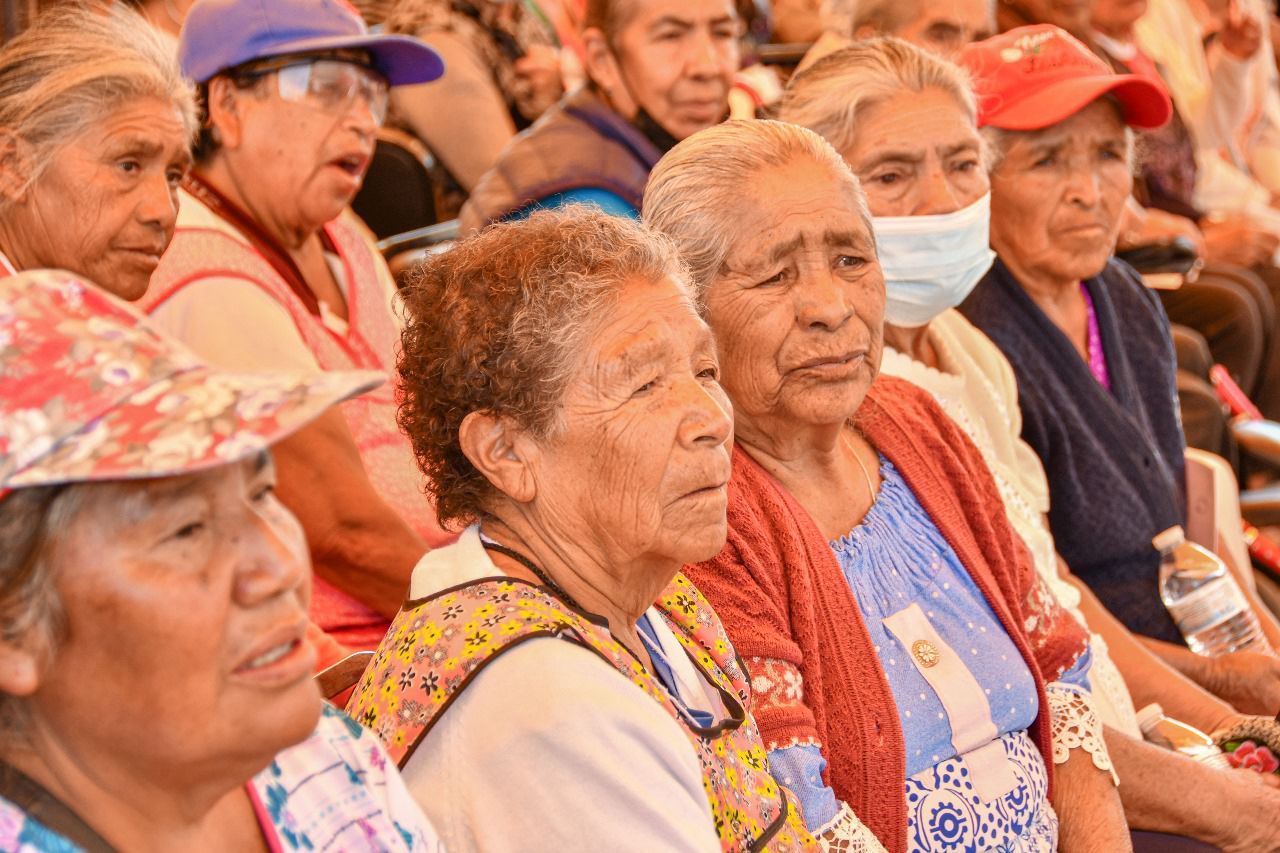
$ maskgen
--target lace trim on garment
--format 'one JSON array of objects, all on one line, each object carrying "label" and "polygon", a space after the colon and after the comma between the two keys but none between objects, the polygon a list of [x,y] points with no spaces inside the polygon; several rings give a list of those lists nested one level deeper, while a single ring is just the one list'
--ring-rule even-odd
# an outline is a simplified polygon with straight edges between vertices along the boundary
[{"label": "lace trim on garment", "polygon": [[1093,632],[1090,638],[1092,659],[1088,677],[1101,722],[1125,734],[1141,740],[1141,736],[1131,695],[1120,673],[1112,660],[1105,638]]},{"label": "lace trim on garment", "polygon": [[885,849],[878,839],[859,819],[847,803],[841,801],[839,810],[835,816],[823,826],[814,831],[813,835],[818,844],[818,849],[827,853],[838,851],[842,853],[886,853]]},{"label": "lace trim on garment", "polygon": [[1061,683],[1049,683],[1046,688],[1052,726],[1052,740],[1054,764],[1062,764],[1069,760],[1071,749],[1082,749],[1091,756],[1092,762],[1097,769],[1108,772],[1117,786],[1119,782],[1103,738],[1102,724],[1094,707],[1092,697],[1089,693]]}]

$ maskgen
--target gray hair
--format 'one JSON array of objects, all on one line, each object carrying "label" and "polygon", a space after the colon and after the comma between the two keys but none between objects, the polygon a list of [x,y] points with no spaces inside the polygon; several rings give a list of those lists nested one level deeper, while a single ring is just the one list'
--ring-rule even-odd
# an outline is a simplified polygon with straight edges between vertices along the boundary
[{"label": "gray hair", "polygon": [[976,104],[968,74],[956,65],[898,38],[878,37],[859,42],[825,56],[790,80],[778,110],[778,118],[813,130],[829,141],[838,151],[847,152],[854,144],[858,128],[858,118],[861,111],[902,92],[918,93],[934,87],[950,95],[971,121],[976,120]]},{"label": "gray hair", "polygon": [[652,170],[645,192],[642,216],[644,223],[674,240],[690,270],[691,279],[701,301],[707,287],[722,273],[737,234],[736,219],[744,198],[758,174],[805,158],[829,170],[833,178],[847,193],[870,231],[870,216],[860,184],[840,155],[824,138],[802,127],[773,120],[731,120],[697,133],[672,148]]},{"label": "gray hair", "polygon": [[466,415],[479,411],[509,419],[538,438],[554,434],[561,422],[563,397],[601,320],[627,283],[672,278],[688,293],[687,273],[673,244],[631,219],[607,215],[595,207],[572,205],[534,213],[526,219],[495,224],[425,261],[411,273],[403,292],[407,316],[398,365],[403,394],[398,419],[427,478],[440,521],[468,523],[483,514],[496,496],[493,486],[473,467],[460,448],[458,431]]},{"label": "gray hair", "polygon": [[[1035,136],[1044,130],[1009,130],[988,125],[982,128],[981,132],[987,147],[987,163],[988,171],[995,172],[1011,147],[1019,140]],[[1131,170],[1135,169],[1138,156],[1138,143],[1136,135],[1132,128],[1125,124],[1124,130],[1126,149],[1126,158]],[[1101,95],[1100,99],[1112,104],[1119,114],[1123,117],[1123,107],[1113,93]]]},{"label": "gray hair", "polygon": [[[57,537],[63,536],[82,506],[85,489],[75,484],[67,486],[43,486],[16,489],[0,502],[0,639],[5,643],[42,653],[46,664],[66,633],[64,611],[55,589],[52,555]],[[23,699],[0,694],[0,749],[23,737],[28,719]]]},{"label": "gray hair", "polygon": [[182,76],[173,48],[138,13],[117,4],[105,10],[78,2],[55,6],[40,15],[31,27],[0,49],[0,130],[18,139],[31,166],[28,185],[35,182],[51,161],[55,151],[126,102],[151,97],[179,108],[190,137],[194,135],[197,125],[192,86]]}]

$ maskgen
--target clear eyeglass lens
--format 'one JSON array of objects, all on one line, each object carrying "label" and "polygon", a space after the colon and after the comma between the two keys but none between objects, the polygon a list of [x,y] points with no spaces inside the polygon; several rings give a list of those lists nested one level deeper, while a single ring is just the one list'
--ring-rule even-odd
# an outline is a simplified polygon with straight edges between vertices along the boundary
[{"label": "clear eyeglass lens", "polygon": [[381,125],[385,119],[388,101],[388,88],[386,82],[373,72],[355,64],[332,60],[321,60],[313,62],[281,68],[277,74],[280,97],[295,102],[309,100],[328,111],[337,112],[349,109],[356,97],[363,98],[376,122]]}]

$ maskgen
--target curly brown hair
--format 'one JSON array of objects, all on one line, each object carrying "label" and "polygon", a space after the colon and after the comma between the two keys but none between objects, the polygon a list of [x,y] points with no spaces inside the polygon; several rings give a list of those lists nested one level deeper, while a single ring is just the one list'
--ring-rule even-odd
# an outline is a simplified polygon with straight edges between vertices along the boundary
[{"label": "curly brown hair", "polygon": [[672,243],[633,220],[604,214],[594,207],[571,206],[535,213],[523,220],[495,224],[422,263],[410,274],[402,293],[408,317],[397,367],[403,392],[397,421],[410,440],[442,523],[469,524],[482,515],[495,495],[493,485],[468,461],[459,444],[459,429],[466,415],[479,411],[506,418],[540,438],[555,431],[566,386],[582,363],[584,350],[621,289],[628,281],[655,281],[671,276],[688,292],[687,274]]}]

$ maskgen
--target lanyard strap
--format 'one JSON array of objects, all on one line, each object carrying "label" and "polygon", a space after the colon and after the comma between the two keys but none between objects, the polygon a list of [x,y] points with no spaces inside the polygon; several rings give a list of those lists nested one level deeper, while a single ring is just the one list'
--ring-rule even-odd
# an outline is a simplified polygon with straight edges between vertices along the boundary
[{"label": "lanyard strap", "polygon": [[80,847],[87,853],[118,853],[102,837],[64,804],[37,782],[7,763],[0,762],[0,795],[20,808],[28,818],[57,833]]}]

